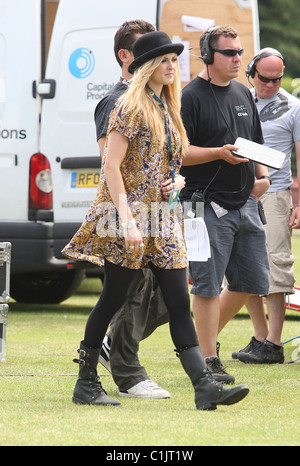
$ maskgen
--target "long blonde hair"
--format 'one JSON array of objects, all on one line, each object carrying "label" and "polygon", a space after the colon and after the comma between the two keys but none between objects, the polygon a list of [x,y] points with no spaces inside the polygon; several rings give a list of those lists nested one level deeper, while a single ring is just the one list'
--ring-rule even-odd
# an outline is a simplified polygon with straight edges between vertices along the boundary
[{"label": "long blonde hair", "polygon": [[[149,61],[136,70],[132,82],[127,91],[121,98],[123,110],[130,114],[130,121],[133,121],[137,114],[141,112],[146,124],[150,129],[155,138],[160,142],[160,150],[163,146],[165,141],[165,128],[163,115],[159,105],[150,94],[147,88],[147,84],[151,76],[162,60],[164,56],[160,56]],[[188,145],[188,141],[185,129],[180,115],[181,103],[181,88],[179,76],[179,64],[177,60],[177,64],[174,79],[172,84],[163,86],[163,93],[166,100],[167,110],[180,137],[182,142],[183,154],[187,151]]]}]

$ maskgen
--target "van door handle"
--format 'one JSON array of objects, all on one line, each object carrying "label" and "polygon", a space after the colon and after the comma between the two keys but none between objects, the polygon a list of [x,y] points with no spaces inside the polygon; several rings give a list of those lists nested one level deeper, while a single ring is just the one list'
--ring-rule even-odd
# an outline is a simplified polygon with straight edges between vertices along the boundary
[{"label": "van door handle", "polygon": [[56,86],[56,81],[52,79],[44,79],[42,82],[37,84],[37,82],[33,81],[32,89],[32,93],[34,98],[38,95],[45,99],[50,99],[54,98],[55,94]]},{"label": "van door handle", "polygon": [[61,168],[64,169],[72,169],[89,168],[94,168],[98,169],[101,168],[101,160],[100,156],[83,156],[81,157],[66,157],[61,160],[60,158],[55,160],[62,163],[61,164]]}]

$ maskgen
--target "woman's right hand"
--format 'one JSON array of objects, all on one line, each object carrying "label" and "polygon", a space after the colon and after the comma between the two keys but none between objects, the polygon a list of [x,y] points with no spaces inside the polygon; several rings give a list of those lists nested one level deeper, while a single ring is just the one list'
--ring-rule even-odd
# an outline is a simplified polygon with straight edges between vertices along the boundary
[{"label": "woman's right hand", "polygon": [[143,249],[144,245],[142,236],[139,230],[136,225],[134,225],[130,228],[124,228],[125,244],[126,251],[132,254],[139,255],[143,252]]}]

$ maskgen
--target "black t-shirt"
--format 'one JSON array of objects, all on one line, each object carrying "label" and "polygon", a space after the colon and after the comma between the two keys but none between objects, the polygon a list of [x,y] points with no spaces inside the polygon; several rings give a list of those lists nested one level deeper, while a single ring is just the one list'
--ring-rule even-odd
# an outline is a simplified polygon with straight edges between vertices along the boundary
[{"label": "black t-shirt", "polygon": [[96,132],[97,140],[107,133],[108,126],[110,113],[114,106],[117,100],[128,88],[128,84],[125,80],[121,78],[115,85],[98,103],[95,109],[94,116],[95,123],[96,127]]},{"label": "black t-shirt", "polygon": [[[222,87],[211,84],[200,77],[197,77],[183,89],[182,102],[182,116],[189,140],[191,145],[202,147],[221,147],[226,144],[233,144],[238,136],[261,144],[264,142],[259,118],[253,97],[247,87],[237,81],[231,81],[229,86]],[[254,162],[233,165],[221,160],[190,166],[182,166],[181,173],[186,179],[186,185],[181,194],[181,200],[189,200],[195,190],[203,191],[207,188],[205,197],[207,201],[213,201],[227,209],[236,209],[242,207],[248,199],[253,187],[255,177],[254,172]]]}]

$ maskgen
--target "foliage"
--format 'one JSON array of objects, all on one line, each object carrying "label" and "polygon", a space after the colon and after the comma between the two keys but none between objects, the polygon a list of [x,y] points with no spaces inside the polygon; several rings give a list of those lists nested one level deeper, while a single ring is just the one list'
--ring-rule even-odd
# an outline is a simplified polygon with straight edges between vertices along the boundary
[{"label": "foliage", "polygon": [[300,4],[299,0],[258,0],[258,5],[260,25],[260,36],[261,48],[266,47],[272,47],[279,50],[283,55],[286,61],[286,74],[294,78],[300,77],[300,63],[299,59],[300,41],[299,19],[300,15]]},{"label": "foliage", "polygon": [[300,98],[300,78],[292,78],[288,76],[285,76],[282,80],[282,87],[288,92],[296,97]]}]

